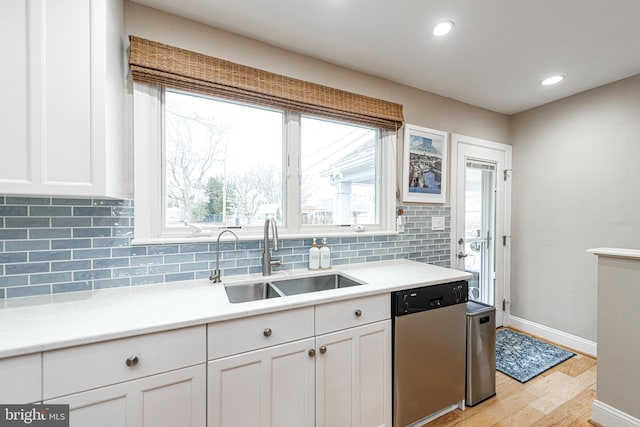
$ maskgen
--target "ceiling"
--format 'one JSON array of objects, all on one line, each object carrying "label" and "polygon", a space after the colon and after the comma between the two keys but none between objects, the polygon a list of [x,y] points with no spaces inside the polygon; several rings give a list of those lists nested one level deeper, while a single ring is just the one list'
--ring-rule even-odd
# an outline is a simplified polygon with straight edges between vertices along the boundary
[{"label": "ceiling", "polygon": [[[514,114],[577,93],[640,73],[640,0],[286,0],[133,0],[138,3],[178,15],[295,52],[441,95],[503,114]],[[431,35],[431,29],[438,21],[453,20],[456,26],[448,36],[437,38]],[[542,87],[539,81],[553,74],[565,74],[567,79],[557,85]]]}]

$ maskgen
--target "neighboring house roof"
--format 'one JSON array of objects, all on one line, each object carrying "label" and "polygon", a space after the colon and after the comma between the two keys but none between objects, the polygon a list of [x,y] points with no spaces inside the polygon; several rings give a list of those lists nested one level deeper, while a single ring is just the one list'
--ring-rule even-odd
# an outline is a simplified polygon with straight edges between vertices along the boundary
[{"label": "neighboring house roof", "polygon": [[319,174],[322,176],[327,176],[331,178],[333,183],[342,182],[348,182],[366,184],[373,184],[375,180],[375,167],[371,167],[375,163],[376,151],[375,140],[371,138],[366,140],[355,148],[341,159],[333,164],[332,166],[325,169]]}]

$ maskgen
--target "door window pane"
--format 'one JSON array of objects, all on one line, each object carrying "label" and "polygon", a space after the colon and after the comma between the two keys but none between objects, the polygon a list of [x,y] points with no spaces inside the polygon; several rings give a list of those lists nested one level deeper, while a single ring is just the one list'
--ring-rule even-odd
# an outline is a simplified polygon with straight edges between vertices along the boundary
[{"label": "door window pane", "polygon": [[308,225],[331,224],[335,225],[358,224],[379,224],[378,206],[379,194],[379,135],[376,129],[302,116],[301,124],[301,224]]},{"label": "door window pane", "polygon": [[165,90],[165,225],[172,225],[185,221],[204,224],[234,226],[262,224],[266,216],[272,216],[283,224],[283,113],[214,99],[206,97]]},{"label": "door window pane", "polygon": [[465,182],[465,255],[465,271],[470,272],[473,276],[469,283],[469,290],[470,298],[489,304],[494,304],[494,295],[493,280],[495,268],[494,264],[495,232],[495,165],[476,162],[468,162],[466,167]]}]

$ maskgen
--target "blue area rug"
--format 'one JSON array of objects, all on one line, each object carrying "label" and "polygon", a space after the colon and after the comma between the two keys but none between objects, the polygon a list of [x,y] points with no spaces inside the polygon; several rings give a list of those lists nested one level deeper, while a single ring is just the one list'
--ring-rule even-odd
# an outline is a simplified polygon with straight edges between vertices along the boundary
[{"label": "blue area rug", "polygon": [[501,372],[523,383],[524,383],[549,369],[574,356],[576,354],[536,339],[513,331],[508,329],[501,329],[496,332],[496,369]]}]

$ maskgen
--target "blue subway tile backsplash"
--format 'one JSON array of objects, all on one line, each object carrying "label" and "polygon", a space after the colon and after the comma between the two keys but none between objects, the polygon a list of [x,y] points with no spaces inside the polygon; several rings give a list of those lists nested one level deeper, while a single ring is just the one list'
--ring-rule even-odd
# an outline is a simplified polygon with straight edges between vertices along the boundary
[{"label": "blue subway tile backsplash", "polygon": [[[73,292],[208,278],[215,265],[216,243],[169,244],[132,246],[134,215],[133,201],[127,200],[0,196],[0,299],[37,295]],[[332,250],[332,265],[399,259],[410,259],[447,267],[450,263],[450,208],[445,206],[402,206],[405,217],[405,232],[399,235],[332,237],[326,239]],[[263,241],[225,242],[221,243],[220,267],[224,276],[260,273]],[[312,239],[281,239],[281,249],[275,256],[284,263],[277,269],[284,270],[306,268]],[[432,216],[445,216],[446,231],[431,231]]]}]

